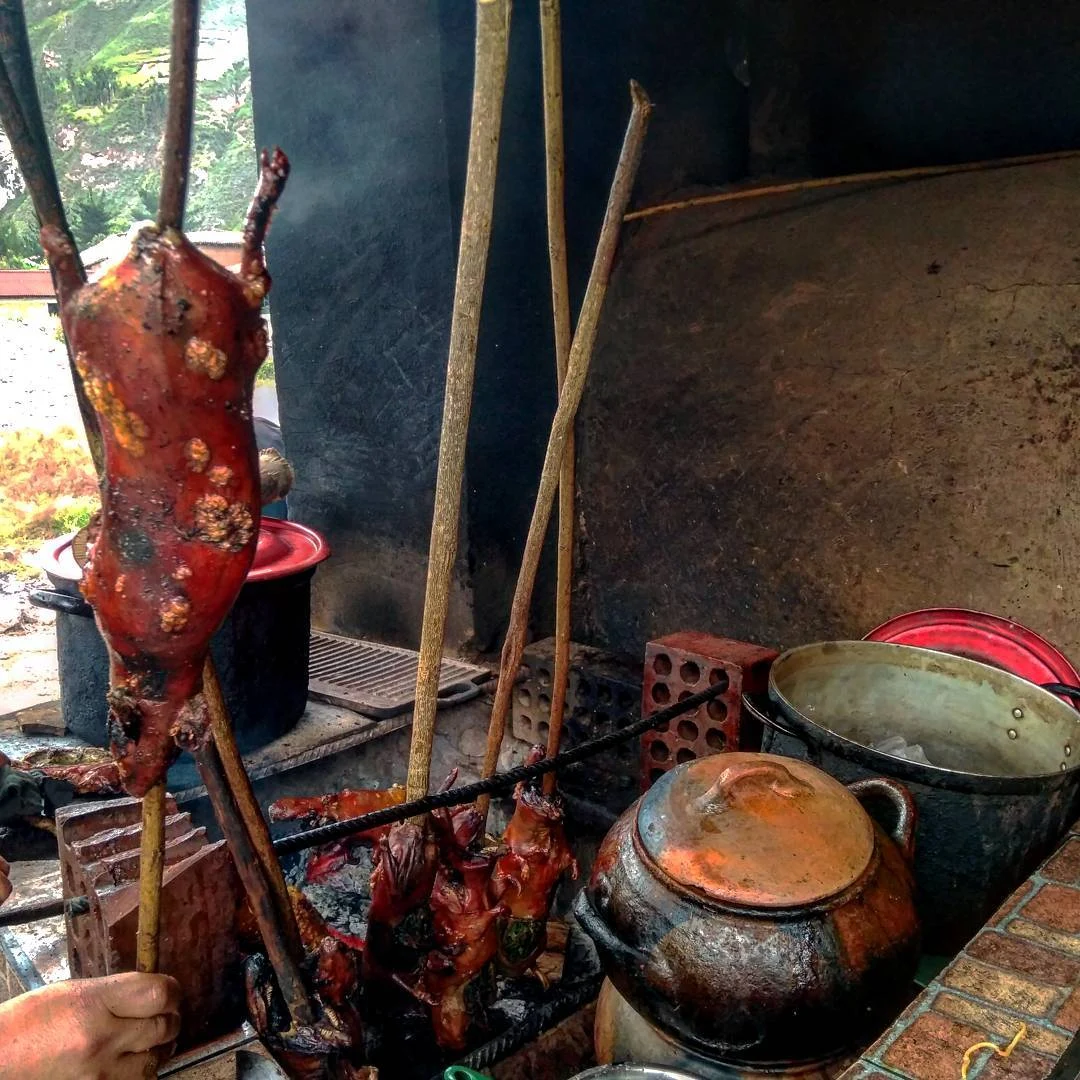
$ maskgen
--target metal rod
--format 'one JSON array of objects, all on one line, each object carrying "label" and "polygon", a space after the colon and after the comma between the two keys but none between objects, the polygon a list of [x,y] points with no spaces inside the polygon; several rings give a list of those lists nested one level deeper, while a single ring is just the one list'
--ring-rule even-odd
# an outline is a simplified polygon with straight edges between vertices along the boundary
[{"label": "metal rod", "polygon": [[168,110],[166,121],[162,182],[157,223],[161,229],[182,227],[186,200],[191,151],[197,59],[199,15],[199,0],[173,0]]},{"label": "metal rod", "polygon": [[0,909],[0,927],[20,926],[33,921],[67,915],[75,918],[84,915],[90,911],[89,899],[83,895],[67,900],[59,899],[45,902],[21,905],[14,907]]},{"label": "metal rod", "polygon": [[227,783],[270,890],[279,926],[293,960],[299,964],[303,956],[301,939],[280,863],[274,851],[269,827],[263,815],[238,749],[219,681],[212,658],[208,656],[204,666],[204,693],[210,717],[212,733]]},{"label": "metal rod", "polygon": [[507,68],[511,0],[478,0],[476,8],[475,68],[466,179],[451,330],[421,639],[420,643],[413,724],[406,786],[408,798],[417,798],[428,792],[440,670],[451,587],[457,554],[461,496],[468,428],[471,410],[478,334],[491,231],[503,102]]},{"label": "metal rod", "polygon": [[142,800],[142,826],[140,839],[139,892],[136,969],[141,972],[157,972],[159,957],[159,932],[161,891],[164,868],[164,826],[166,794],[164,781],[160,781],[148,790]]},{"label": "metal rod", "polygon": [[[560,0],[540,0],[540,15],[544,109],[548,244],[551,281],[557,385],[560,394],[565,382],[572,339],[565,212],[565,153]],[[559,480],[559,497],[554,660],[547,751],[549,758],[557,754],[560,745],[569,675],[572,603],[575,473],[574,431],[570,427]],[[553,771],[544,777],[544,791],[550,795],[555,789],[556,776]]]},{"label": "metal rod", "polygon": [[435,808],[461,805],[497,791],[510,791],[517,784],[589,758],[623,742],[637,737],[649,730],[667,724],[711,701],[724,690],[717,683],[650,716],[561,752],[556,758],[545,758],[534,764],[519,766],[475,783],[433,793],[421,799],[376,811],[351,819],[313,828],[276,840],[273,847],[279,855],[288,855],[324,844],[334,842],[377,827],[424,814]]},{"label": "metal rod", "polygon": [[[510,613],[509,626],[501,656],[499,677],[490,720],[482,775],[487,778],[495,773],[514,687],[524,650],[529,613],[536,575],[560,477],[562,461],[584,389],[624,215],[629,204],[644,145],[652,105],[645,91],[635,82],[631,83],[632,110],[610,193],[589,280],[570,353],[567,374],[552,423],[548,445]],[[486,817],[490,800],[486,794],[477,801],[478,810]]]},{"label": "metal rod", "polygon": [[[425,813],[435,808],[462,805],[485,793],[511,790],[517,783],[538,777],[586,759],[622,742],[638,737],[646,731],[671,722],[707,703],[725,691],[719,683],[618,730],[582,743],[554,758],[545,758],[536,764],[520,766],[472,784],[437,792],[418,800],[375,811],[350,819],[298,832],[273,841],[275,854],[286,856]],[[0,911],[0,926],[18,925],[64,913],[64,903],[70,906],[72,915],[83,915],[89,910],[88,897],[80,896],[67,901],[50,901],[39,904],[27,904],[9,913]]]},{"label": "metal rod", "polygon": [[298,1026],[311,1024],[313,1019],[312,1005],[298,965],[291,954],[289,943],[280,926],[274,899],[259,859],[236,806],[215,741],[211,739],[196,755],[196,761],[218,824],[228,844],[260,930],[268,958],[293,1021]]}]

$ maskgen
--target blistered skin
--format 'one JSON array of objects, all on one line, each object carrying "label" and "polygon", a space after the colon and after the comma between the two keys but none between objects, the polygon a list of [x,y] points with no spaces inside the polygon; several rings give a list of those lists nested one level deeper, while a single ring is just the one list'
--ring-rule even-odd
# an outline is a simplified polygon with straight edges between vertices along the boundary
[{"label": "blistered skin", "polygon": [[260,253],[265,230],[289,167],[278,150],[271,159],[264,153],[261,183],[248,220],[241,276],[234,275],[200,253],[179,231],[148,226],[139,232],[127,257],[95,283],[77,286],[70,250],[61,237],[44,229],[42,238],[58,281],[62,321],[89,399],[100,421],[105,451],[101,526],[92,546],[82,585],[110,653],[109,734],[126,791],[139,797],[162,778],[180,748],[195,749],[205,740],[208,722],[201,675],[211,639],[237,597],[253,560],[261,510],[259,470],[250,410],[254,377],[267,352],[267,333],[259,312],[270,282]]},{"label": "blistered skin", "polygon": [[[546,924],[558,883],[567,870],[576,880],[578,867],[565,834],[562,804],[557,795],[545,796],[535,784],[521,783],[515,790],[516,807],[503,836],[504,853],[497,858],[490,880],[490,897],[507,908],[508,918],[500,930],[499,958],[504,971],[518,975],[529,969],[543,950],[546,938]],[[544,757],[544,748],[535,747],[526,762],[532,764]]]},{"label": "blistered skin", "polygon": [[438,872],[431,897],[436,948],[428,958],[424,979],[424,999],[431,1005],[433,1030],[438,1045],[445,1049],[464,1050],[473,1018],[469,1009],[468,988],[495,957],[498,945],[496,920],[507,913],[504,905],[491,902],[488,896],[488,885],[491,869],[490,856],[478,855],[458,860],[456,869],[445,863]]}]

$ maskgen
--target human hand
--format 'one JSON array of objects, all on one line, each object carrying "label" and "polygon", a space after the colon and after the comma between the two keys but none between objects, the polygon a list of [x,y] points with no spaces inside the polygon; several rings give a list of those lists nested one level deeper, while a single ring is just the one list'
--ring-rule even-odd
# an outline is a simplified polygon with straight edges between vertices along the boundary
[{"label": "human hand", "polygon": [[10,870],[10,866],[4,858],[0,855],[0,905],[11,895],[12,887],[8,875]]},{"label": "human hand", "polygon": [[0,1005],[0,1080],[143,1080],[150,1062],[150,1050],[173,1043],[180,1029],[180,986],[169,976],[126,973],[103,978],[65,981],[37,989]]}]

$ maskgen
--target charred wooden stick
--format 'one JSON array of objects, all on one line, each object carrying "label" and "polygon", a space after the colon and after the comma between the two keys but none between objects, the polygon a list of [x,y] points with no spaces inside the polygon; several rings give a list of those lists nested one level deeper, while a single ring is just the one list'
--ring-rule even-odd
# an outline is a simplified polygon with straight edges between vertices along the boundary
[{"label": "charred wooden stick", "polygon": [[[572,338],[565,215],[565,163],[560,0],[540,0],[540,15],[544,109],[548,239],[554,325],[554,336],[558,390],[564,386]],[[547,748],[547,756],[555,756],[560,745],[569,675],[572,594],[575,474],[574,434],[572,426],[568,435],[559,482],[559,502],[554,662]],[[544,776],[543,788],[550,795],[556,787],[555,773]]]},{"label": "charred wooden stick", "polygon": [[466,442],[471,408],[478,332],[490,239],[507,62],[511,0],[478,0],[473,95],[467,170],[430,547],[407,782],[407,798],[418,798],[428,791],[439,677],[451,585],[456,558]]},{"label": "charred wooden stick", "polygon": [[299,966],[294,960],[289,942],[282,930],[275,900],[266,879],[261,861],[241,818],[215,740],[211,738],[196,755],[196,761],[217,821],[233,855],[237,870],[257,921],[267,954],[294,1025],[299,1026],[309,1025],[313,1022],[314,1012]]},{"label": "charred wooden stick", "polygon": [[[562,460],[584,389],[622,223],[632,193],[652,106],[647,94],[635,81],[631,83],[632,112],[612,185],[589,280],[570,353],[567,373],[553,420],[533,513],[512,604],[509,625],[501,656],[499,677],[490,721],[482,777],[492,776],[496,769],[514,685],[524,651],[528,617],[537,569],[559,482]],[[486,817],[491,796],[481,796],[477,806]]]},{"label": "charred wooden stick", "polygon": [[[71,275],[62,279],[50,264],[54,287],[59,303],[64,303],[66,282],[76,287],[86,281],[86,275],[73,240],[64,210],[37,92],[23,6],[20,0],[0,0],[0,124],[5,129],[40,225],[54,228],[69,241],[71,252]],[[76,369],[70,344],[65,341],[75,394],[94,467],[100,478],[104,468],[104,452],[97,418],[86,396],[81,377]]]},{"label": "charred wooden stick", "polygon": [[227,783],[261,868],[272,898],[278,925],[289,952],[295,963],[302,961],[303,949],[295,915],[280,864],[274,850],[269,828],[259,806],[237,745],[213,661],[208,656],[204,669],[204,693],[209,713],[211,730]]},{"label": "charred wooden stick", "polygon": [[191,153],[199,21],[199,0],[173,0],[169,90],[164,147],[164,162],[157,224],[162,228],[180,228],[183,223]]}]

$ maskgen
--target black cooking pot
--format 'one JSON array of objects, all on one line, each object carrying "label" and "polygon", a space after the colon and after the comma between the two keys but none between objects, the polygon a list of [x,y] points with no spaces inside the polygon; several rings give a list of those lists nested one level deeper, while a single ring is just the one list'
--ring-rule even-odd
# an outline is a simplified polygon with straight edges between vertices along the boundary
[{"label": "black cooking pot", "polygon": [[[211,648],[241,754],[250,752],[287,733],[302,716],[307,703],[311,580],[318,564],[330,554],[326,541],[315,531],[292,522],[263,517],[254,564],[230,614],[212,640]],[[46,544],[39,560],[54,589],[34,591],[30,598],[35,605],[55,611],[61,710],[67,731],[94,745],[106,746],[108,656],[91,608],[79,592],[81,570],[72,553],[72,534]],[[175,789],[197,782],[194,761],[184,754],[169,772],[169,785]]]},{"label": "black cooking pot", "polygon": [[[845,783],[876,776],[890,777],[906,785],[918,808],[915,869],[918,905],[926,952],[949,956],[968,942],[1003,901],[1056,846],[1080,809],[1080,714],[1054,694],[1010,673],[958,656],[889,642],[825,642],[794,649],[781,656],[771,668],[768,702],[746,701],[767,729],[763,748],[768,752],[807,760]],[[891,734],[923,747],[930,765],[882,753],[873,747]]]}]

